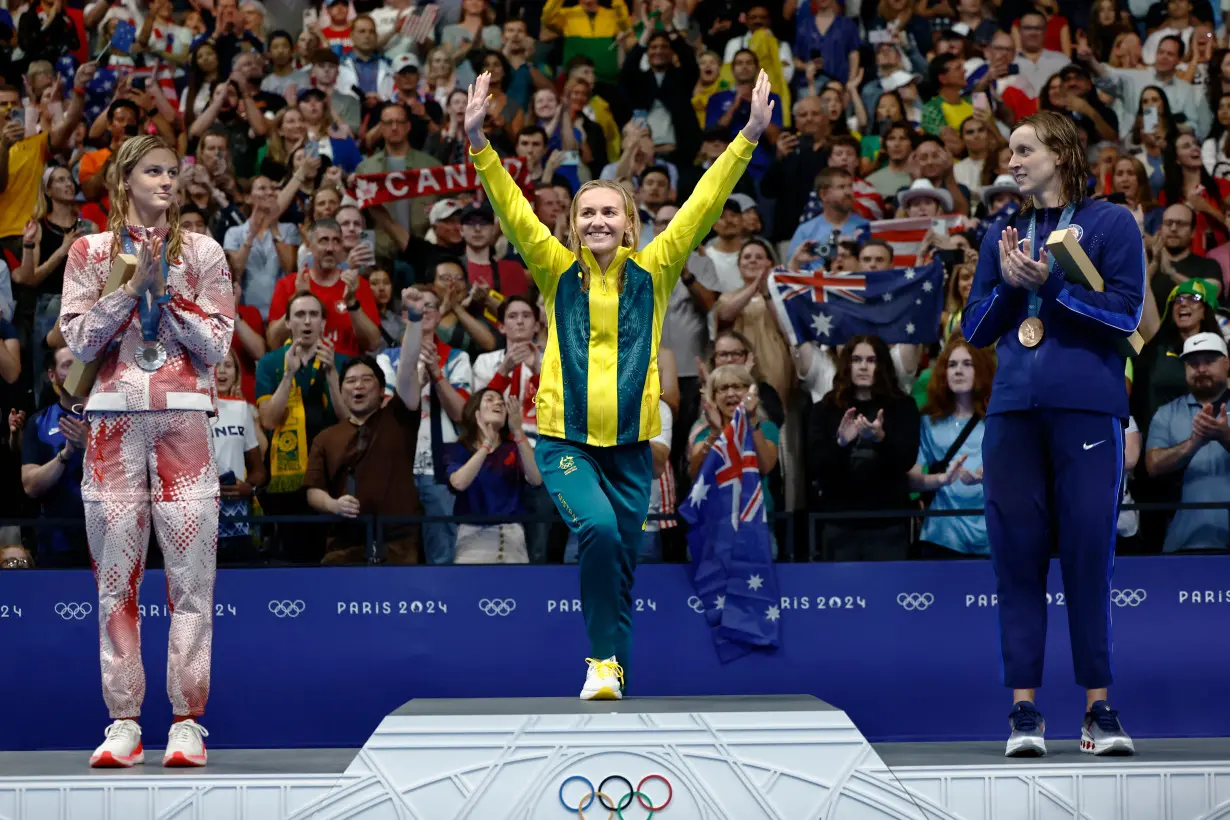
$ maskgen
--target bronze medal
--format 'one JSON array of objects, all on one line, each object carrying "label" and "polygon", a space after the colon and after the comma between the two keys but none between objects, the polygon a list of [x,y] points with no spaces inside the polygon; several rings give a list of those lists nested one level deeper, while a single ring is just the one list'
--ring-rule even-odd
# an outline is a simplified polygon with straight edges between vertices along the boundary
[{"label": "bronze medal", "polygon": [[1037,317],[1030,317],[1021,323],[1018,329],[1018,339],[1023,346],[1027,348],[1034,348],[1040,344],[1044,335],[1044,327],[1042,321]]}]

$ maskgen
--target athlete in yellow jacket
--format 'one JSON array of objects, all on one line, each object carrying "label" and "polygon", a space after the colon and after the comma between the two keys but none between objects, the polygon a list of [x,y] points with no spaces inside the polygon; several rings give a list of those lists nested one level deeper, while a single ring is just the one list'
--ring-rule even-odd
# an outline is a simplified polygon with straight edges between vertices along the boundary
[{"label": "athlete in yellow jacket", "polygon": [[649,501],[653,473],[649,440],[660,433],[658,347],[668,300],[689,255],[707,235],[746,166],[772,114],[768,76],[761,72],[754,91],[749,123],[706,173],[666,230],[638,253],[640,222],[633,196],[619,183],[601,180],[583,185],[570,206],[568,248],[540,222],[481,131],[488,100],[489,76],[483,73],[470,88],[465,120],[473,162],[510,242],[518,249],[545,301],[548,335],[536,400],[539,438],[534,452],[543,481],[566,523],[578,535],[582,607],[592,651],[582,699],[618,699],[622,696],[631,632],[633,573]]}]

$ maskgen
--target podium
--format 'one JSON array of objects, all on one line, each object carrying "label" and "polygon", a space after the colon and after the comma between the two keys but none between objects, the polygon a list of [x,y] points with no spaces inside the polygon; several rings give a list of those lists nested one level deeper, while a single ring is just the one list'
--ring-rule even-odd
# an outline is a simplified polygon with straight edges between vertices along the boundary
[{"label": "podium", "polygon": [[840,820],[921,816],[910,796],[883,777],[884,763],[845,713],[811,696],[749,696],[743,697],[647,698],[592,702],[559,698],[525,699],[412,700],[385,718],[346,771],[348,782],[315,806],[314,818],[396,818],[536,820],[614,816],[613,806],[628,820],[653,816],[671,820],[826,818]]}]

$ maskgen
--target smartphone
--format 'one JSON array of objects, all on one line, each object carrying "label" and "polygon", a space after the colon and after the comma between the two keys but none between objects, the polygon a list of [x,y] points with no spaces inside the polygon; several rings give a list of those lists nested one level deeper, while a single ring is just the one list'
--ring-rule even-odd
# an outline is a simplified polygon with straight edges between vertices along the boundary
[{"label": "smartphone", "polygon": [[641,129],[648,129],[648,111],[644,109],[638,109],[633,111],[633,121],[636,126]]},{"label": "smartphone", "polygon": [[366,245],[375,255],[376,243],[375,230],[364,230],[360,232],[359,244]]},{"label": "smartphone", "polygon": [[576,151],[562,151],[561,165],[575,165],[579,164],[579,153]]},{"label": "smartphone", "polygon": [[91,223],[84,219],[78,218],[74,224],[73,231],[79,233],[83,233],[88,232],[91,228]]},{"label": "smartphone", "polygon": [[9,110],[7,117],[9,122],[15,122],[24,126],[25,124],[25,108],[17,107]]},{"label": "smartphone", "polygon": [[101,69],[108,67],[112,53],[112,49],[110,43],[108,43],[99,54],[95,61],[98,68]]},{"label": "smartphone", "polygon": [[318,158],[320,155],[320,147],[318,141],[308,141],[304,147],[304,159]]},{"label": "smartphone", "polygon": [[304,10],[302,14],[303,24],[304,27],[314,27],[317,21],[317,12],[312,7]]},{"label": "smartphone", "polygon": [[947,220],[941,218],[937,218],[931,220],[931,231],[938,236],[948,237],[948,227]]},{"label": "smartphone", "polygon": [[1020,66],[1015,63],[1009,63],[1007,70],[1007,75],[1016,75],[1020,73]]},{"label": "smartphone", "polygon": [[892,44],[895,39],[894,33],[888,30],[882,29],[869,31],[869,41],[874,46]]},{"label": "smartphone", "polygon": [[1159,126],[1159,113],[1157,107],[1148,107],[1143,110],[1142,117],[1142,131],[1151,133]]},{"label": "smartphone", "polygon": [[219,476],[220,485],[227,486],[236,484],[237,480],[235,473],[229,470]]},{"label": "smartphone", "polygon": [[145,75],[134,77],[131,81],[131,87],[136,90],[144,91],[146,87],[146,78]]}]

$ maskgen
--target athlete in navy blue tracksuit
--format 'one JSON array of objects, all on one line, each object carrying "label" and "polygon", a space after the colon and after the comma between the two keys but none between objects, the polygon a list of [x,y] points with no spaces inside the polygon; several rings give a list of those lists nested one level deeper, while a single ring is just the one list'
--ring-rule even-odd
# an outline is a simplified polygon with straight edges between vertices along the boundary
[{"label": "athlete in navy blue tracksuit", "polygon": [[[1015,691],[1008,754],[1045,754],[1044,721],[1034,706],[1034,690],[1041,684],[1047,615],[1046,584],[1051,543],[1058,542],[1076,679],[1088,692],[1081,748],[1092,753],[1132,753],[1132,743],[1105,701],[1111,678],[1110,587],[1123,461],[1123,432],[1128,413],[1124,358],[1118,345],[1138,327],[1144,298],[1145,264],[1141,234],[1130,211],[1119,205],[1084,198],[1087,168],[1076,130],[1068,119],[1047,111],[1024,119],[1013,132],[1011,170],[1031,204],[985,236],[961,329],[970,343],[978,347],[996,346],[998,361],[983,442],[986,519],[997,582],[1004,683]],[[1057,262],[1036,252],[1060,225],[1073,228],[1083,249],[1105,281],[1104,293],[1067,282]]]}]

